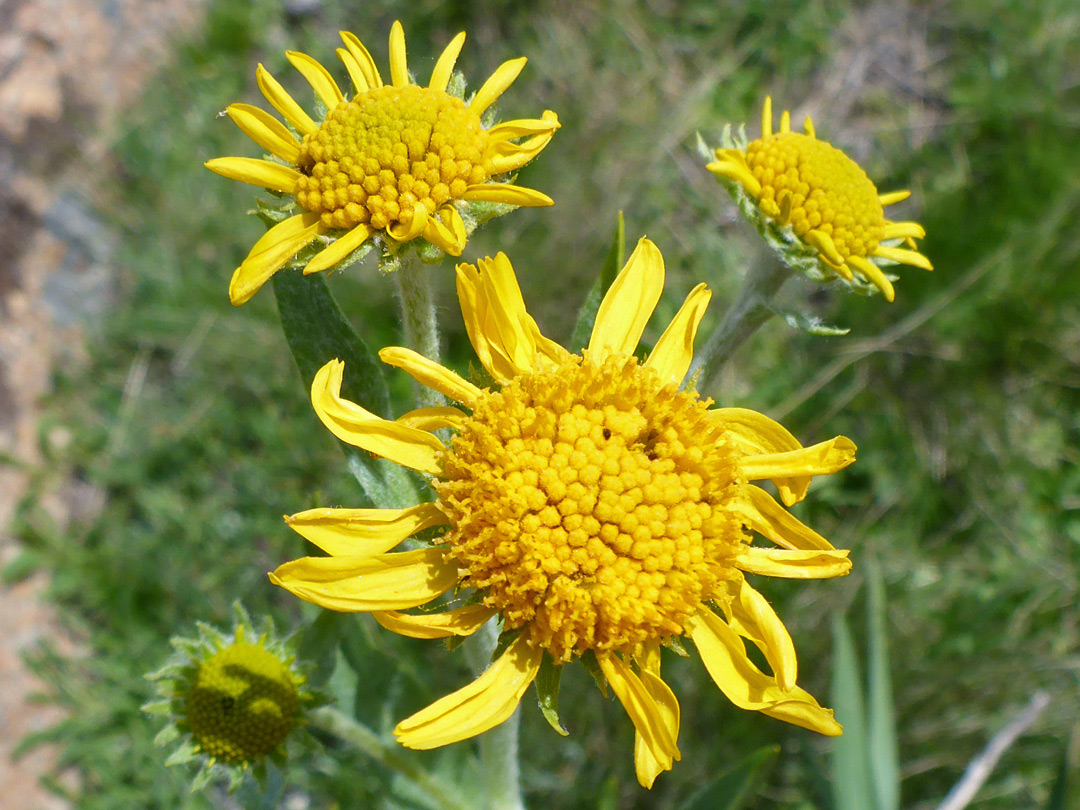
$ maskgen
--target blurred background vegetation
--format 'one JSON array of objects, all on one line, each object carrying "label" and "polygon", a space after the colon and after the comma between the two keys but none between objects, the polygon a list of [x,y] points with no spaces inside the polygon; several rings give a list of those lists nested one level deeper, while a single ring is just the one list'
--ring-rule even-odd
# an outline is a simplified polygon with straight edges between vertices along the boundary
[{"label": "blurred background vegetation", "polygon": [[[1051,694],[1051,710],[1006,755],[973,806],[982,810],[1044,806],[1080,715],[1080,234],[1080,11],[1071,0],[973,0],[855,4],[818,0],[576,3],[416,2],[405,5],[324,0],[314,13],[294,14],[273,0],[212,0],[202,32],[182,44],[129,117],[102,170],[98,213],[121,234],[115,296],[108,319],[96,325],[88,362],[61,370],[40,432],[45,462],[19,513],[17,530],[29,549],[6,573],[8,581],[38,567],[52,571],[52,595],[86,653],[69,661],[44,648],[34,659],[70,715],[52,734],[81,777],[80,808],[200,808],[220,805],[221,795],[189,795],[186,777],[151,742],[157,728],[137,709],[151,691],[141,676],[169,655],[168,638],[200,621],[226,622],[233,599],[295,628],[314,612],[268,584],[265,572],[305,551],[279,516],[317,505],[356,504],[359,493],[331,436],[317,423],[282,336],[269,287],[239,311],[227,304],[227,279],[260,232],[251,188],[213,176],[199,165],[209,157],[258,151],[219,111],[232,102],[260,103],[253,72],[260,60],[301,99],[308,95],[283,53],[301,49],[331,66],[339,28],[356,31],[384,67],[390,23],[403,19],[413,71],[424,78],[448,38],[463,28],[469,37],[458,65],[474,87],[504,59],[527,54],[530,64],[500,105],[503,119],[557,110],[564,127],[520,180],[557,200],[555,208],[523,210],[494,223],[469,243],[466,260],[505,249],[519,271],[528,305],[549,336],[567,339],[577,307],[602,264],[618,210],[626,211],[628,240],[647,233],[664,252],[670,272],[661,316],[670,314],[698,279],[717,291],[704,329],[715,323],[759,244],[694,151],[696,131],[714,143],[723,123],[748,121],[754,137],[764,94],[859,159],[881,190],[913,189],[899,215],[925,224],[933,274],[905,267],[892,305],[790,281],[785,300],[852,330],[845,338],[812,338],[772,321],[739,352],[714,395],[720,403],[762,409],[809,442],[845,433],[861,447],[857,465],[817,483],[798,514],[855,558],[852,577],[825,583],[761,583],[796,638],[804,685],[825,702],[829,693],[830,619],[849,609],[857,640],[863,638],[865,562],[875,561],[884,577],[904,809],[934,808],[986,742],[1041,688]],[[774,742],[783,752],[752,808],[829,808],[827,740],[730,706],[693,659],[666,669],[684,708],[683,760],[647,794],[632,776],[632,727],[617,703],[604,702],[580,667],[564,676],[561,708],[571,738],[558,739],[526,698],[523,734],[524,779],[530,806],[552,808],[671,807],[741,756]],[[352,616],[356,627],[345,654],[360,667],[355,711],[377,729],[466,681],[465,660],[435,644],[400,639]],[[294,806],[389,807],[389,775],[329,741],[289,775]],[[399,341],[390,282],[366,265],[329,279],[335,294],[370,346]],[[75,481],[104,493],[102,509],[61,529],[41,503]],[[437,280],[450,364],[466,369],[469,356],[448,266]],[[447,770],[464,758],[467,744],[420,759]]]}]

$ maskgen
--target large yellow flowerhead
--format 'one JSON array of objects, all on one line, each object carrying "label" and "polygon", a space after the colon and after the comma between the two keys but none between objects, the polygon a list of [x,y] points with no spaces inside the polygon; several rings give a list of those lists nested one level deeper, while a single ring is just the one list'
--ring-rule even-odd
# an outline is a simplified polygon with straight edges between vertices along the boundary
[{"label": "large yellow flowerhead", "polygon": [[[771,99],[765,98],[761,137],[746,144],[744,135],[733,139],[729,130],[724,133],[725,148],[717,149],[708,169],[728,186],[743,212],[789,265],[819,280],[837,276],[865,290],[867,282],[880,290],[888,301],[894,300],[894,288],[882,268],[899,263],[932,270],[931,262],[917,250],[915,239],[925,237],[924,229],[915,222],[894,222],[885,218],[884,207],[905,200],[911,193],[902,191],[880,195],[863,169],[842,151],[817,138],[811,120],[807,118],[803,133],[791,132],[789,112],[782,113],[780,131],[773,133]],[[911,249],[897,247],[903,239]]]},{"label": "large yellow flowerhead", "polygon": [[[460,256],[469,233],[479,222],[517,206],[547,206],[553,201],[541,192],[495,180],[524,166],[545,147],[559,126],[556,114],[546,110],[540,119],[522,119],[485,127],[484,113],[514,81],[527,61],[524,57],[505,62],[467,102],[462,98],[463,84],[452,72],[466,35],[460,32],[440,55],[427,86],[413,84],[408,72],[403,28],[395,21],[389,43],[391,84],[385,85],[367,49],[352,33],[340,32],[346,47],[336,51],[352,79],[355,93],[348,99],[324,66],[308,55],[290,51],[287,58],[312,86],[326,114],[317,123],[260,64],[256,73],[260,90],[289,126],[257,107],[235,103],[225,111],[241,130],[271,155],[270,160],[236,157],[212,159],[205,166],[221,175],[283,193],[292,198],[278,213],[279,222],[258,240],[232,279],[229,298],[238,305],[248,301],[267,279],[303,251],[305,274],[330,269],[376,239],[390,252],[419,237],[449,255]],[[310,257],[311,244],[322,249]]]},{"label": "large yellow flowerhead", "polygon": [[[745,574],[806,579],[844,575],[851,569],[847,555],[793,517],[756,482],[771,479],[787,506],[805,497],[812,476],[836,472],[854,460],[855,446],[843,436],[805,448],[786,429],[758,412],[737,408],[716,409],[681,384],[691,363],[694,335],[711,295],[703,284],[694,289],[644,362],[633,354],[664,287],[664,261],[654,245],[644,238],[602,300],[587,350],[576,356],[543,336],[527,311],[507,256],[458,266],[458,293],[471,343],[495,385],[484,389],[406,348],[385,348],[380,357],[463,406],[420,409],[389,422],[340,397],[344,365],[334,360],[321,369],[312,386],[312,403],[321,420],[337,438],[430,476],[438,500],[401,510],[316,508],[287,518],[290,526],[329,555],[287,562],[270,575],[273,582],[331,611],[370,611],[384,627],[419,639],[469,635],[495,616],[514,640],[476,681],[401,722],[394,733],[405,747],[427,749],[469,738],[509,718],[546,657],[555,665],[583,657],[594,659],[638,730],[635,759],[639,780],[647,787],[678,758],[679,704],[660,674],[660,646],[682,635],[692,640],[714,681],[735,704],[826,734],[841,733],[831,713],[797,685],[796,653],[786,628]],[[411,550],[387,553],[409,537],[435,527],[434,540]],[[746,654],[745,639],[762,649],[772,673],[762,672]],[[777,547],[752,545],[754,531]],[[435,610],[433,603],[449,591],[454,597]],[[453,432],[446,444],[434,434],[442,428]]]}]

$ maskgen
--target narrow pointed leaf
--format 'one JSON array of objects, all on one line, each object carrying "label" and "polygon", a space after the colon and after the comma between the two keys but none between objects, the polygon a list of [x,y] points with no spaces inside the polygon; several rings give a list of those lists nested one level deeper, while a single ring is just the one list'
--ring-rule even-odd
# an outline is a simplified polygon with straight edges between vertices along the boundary
[{"label": "narrow pointed leaf", "polygon": [[[355,332],[334,299],[324,279],[318,276],[304,277],[299,269],[285,269],[272,276],[273,288],[277,299],[282,328],[299,370],[305,392],[309,388],[318,370],[329,361],[339,359],[345,362],[345,375],[341,395],[377,414],[389,414],[389,396],[383,372],[383,365],[376,355]],[[377,480],[382,481],[381,471],[371,455],[343,443],[342,447],[351,466],[361,466]],[[368,497],[375,497],[375,493],[365,486]]]},{"label": "narrow pointed leaf", "polygon": [[558,714],[558,698],[562,666],[554,661],[550,655],[545,654],[535,682],[539,706],[543,715],[554,730],[564,737],[570,734],[561,723]]},{"label": "narrow pointed leaf", "polygon": [[770,306],[771,310],[778,315],[792,328],[817,336],[841,336],[849,333],[851,329],[827,324],[817,316],[798,311],[777,306]]}]

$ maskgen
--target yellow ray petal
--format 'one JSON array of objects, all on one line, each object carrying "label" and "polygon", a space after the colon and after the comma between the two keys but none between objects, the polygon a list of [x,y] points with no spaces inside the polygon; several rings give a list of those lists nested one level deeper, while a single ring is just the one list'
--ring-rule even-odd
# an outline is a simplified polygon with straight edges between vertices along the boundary
[{"label": "yellow ray petal", "polygon": [[612,284],[599,305],[588,348],[589,353],[594,362],[601,362],[610,355],[632,355],[648,321],[658,302],[663,289],[665,270],[662,254],[651,241],[643,237],[639,241],[628,261]]},{"label": "yellow ray petal", "polygon": [[[710,411],[713,418],[720,422],[735,450],[742,456],[784,452],[801,449],[802,445],[780,424],[764,415],[748,409],[734,408],[723,408]],[[785,505],[790,506],[804,498],[811,480],[810,476],[786,477],[771,478],[778,489]]]},{"label": "yellow ray petal", "polygon": [[850,268],[845,264],[843,265],[830,267],[834,272],[842,278],[848,281],[852,281],[854,277]]},{"label": "yellow ray petal", "polygon": [[233,274],[229,289],[230,302],[235,306],[241,305],[250,299],[272,275],[283,267],[301,250],[313,241],[324,229],[317,214],[305,213],[296,215],[280,222],[266,232],[255,244],[244,261]]},{"label": "yellow ray petal", "polygon": [[300,174],[293,168],[261,159],[240,157],[225,157],[212,159],[204,163],[205,167],[218,174],[231,179],[265,188],[279,191],[289,194],[295,194]]},{"label": "yellow ray petal", "polygon": [[721,160],[726,160],[737,163],[744,166],[748,166],[745,154],[741,149],[731,149],[719,148],[715,150],[715,157]]},{"label": "yellow ray petal", "polygon": [[400,635],[422,639],[435,639],[453,636],[467,637],[477,631],[495,614],[496,610],[479,604],[454,609],[442,613],[414,614],[405,614],[394,611],[376,611],[371,614],[381,626]]},{"label": "yellow ray petal", "polygon": [[736,555],[732,564],[743,571],[772,577],[798,579],[821,579],[847,575],[851,569],[851,562],[848,558],[849,551],[845,549],[819,550],[794,550],[743,546]]},{"label": "yellow ray petal", "polygon": [[370,88],[374,89],[384,86],[376,65],[369,52],[359,39],[352,32],[340,31],[340,35],[349,51],[356,60]]},{"label": "yellow ray petal", "polygon": [[[670,730],[672,738],[677,740],[680,720],[678,702],[670,703],[666,698],[669,691],[660,678],[660,650],[657,642],[648,642],[643,645],[642,654],[636,659],[641,670],[642,682],[662,714],[664,722]],[[651,787],[660,773],[670,768],[670,763],[666,766],[664,761],[655,755],[644,737],[635,731],[635,745],[634,750],[635,770],[640,784],[647,788]]]},{"label": "yellow ray petal", "polygon": [[703,605],[686,623],[686,627],[711,677],[728,699],[744,710],[761,711],[782,720],[831,736],[838,735],[843,730],[833,718],[833,711],[821,707],[811,695],[797,686],[790,689],[781,689],[775,679],[764,674],[747,657],[744,644],[738,635],[718,616]]},{"label": "yellow ray petal", "polygon": [[752,197],[757,198],[761,192],[761,184],[753,175],[747,166],[741,163],[730,160],[722,160],[707,164],[706,169],[715,175],[727,178],[738,183]]},{"label": "yellow ray petal", "polygon": [[844,258],[838,251],[831,237],[822,231],[812,229],[804,233],[803,240],[809,243],[817,249],[820,255],[833,265],[842,267],[844,264]]},{"label": "yellow ray petal", "polygon": [[466,243],[467,235],[463,221],[457,209],[450,204],[440,209],[437,217],[429,217],[422,232],[423,237],[432,244],[452,256],[460,256]]},{"label": "yellow ray petal", "polygon": [[682,382],[692,361],[694,341],[698,327],[711,298],[711,293],[703,282],[693,289],[686,299],[683,305],[654,347],[644,365],[656,369],[663,380],[678,384]]},{"label": "yellow ray petal", "polygon": [[648,641],[642,643],[640,650],[635,656],[634,660],[642,671],[648,671],[657,676],[661,675],[661,652],[659,643],[656,641]]},{"label": "yellow ray petal", "polygon": [[523,207],[541,207],[554,205],[553,200],[542,192],[508,183],[500,183],[488,182],[468,186],[462,195],[462,199],[468,201],[480,201],[501,203]]},{"label": "yellow ray petal", "polygon": [[772,104],[771,97],[766,96],[763,108],[762,116],[761,137],[764,138],[769,137],[772,133]]},{"label": "yellow ray petal", "polygon": [[552,132],[560,128],[557,116],[553,111],[545,111],[540,119],[518,119],[501,122],[487,131],[489,142],[500,142]]},{"label": "yellow ray petal", "polygon": [[759,200],[758,203],[759,208],[770,217],[774,219],[779,218],[781,211],[774,199],[765,198]]},{"label": "yellow ray petal", "polygon": [[802,445],[789,431],[776,421],[756,411],[742,408],[717,408],[709,412],[729,435],[728,438],[742,455],[754,455],[764,453],[778,453],[801,449]]},{"label": "yellow ray petal", "polygon": [[316,94],[329,110],[333,110],[336,105],[345,99],[336,82],[324,66],[312,57],[304,53],[293,51],[286,51],[286,57],[290,62],[304,77],[312,87]]},{"label": "yellow ray petal", "polygon": [[340,392],[345,364],[338,359],[325,364],[317,373],[311,388],[312,404],[320,420],[340,440],[418,471],[435,475],[441,471],[440,458],[445,448],[438,438],[428,432],[406,427],[374,415],[357,404],[341,398]]},{"label": "yellow ray petal", "polygon": [[901,202],[910,197],[911,193],[909,190],[902,190],[900,191],[892,192],[879,195],[879,202],[884,207]]},{"label": "yellow ray petal", "polygon": [[794,550],[830,550],[834,548],[829,541],[802,523],[779,504],[762,488],[752,485],[746,485],[743,491],[746,498],[735,501],[732,505],[743,517],[747,526],[782,547]]},{"label": "yellow ray petal", "polygon": [[470,110],[481,116],[514,82],[527,62],[526,57],[520,57],[503,63],[488,79],[473,98],[469,105]]},{"label": "yellow ray petal", "polygon": [[444,549],[430,548],[413,551],[373,556],[306,557],[284,564],[268,575],[272,583],[284,588],[298,597],[330,610],[348,612],[403,609],[422,605],[443,594],[460,581],[456,562],[447,560]]},{"label": "yellow ray petal", "polygon": [[466,38],[465,32],[459,32],[451,41],[442,52],[432,72],[429,84],[430,89],[441,91],[445,91],[452,75],[454,66]]},{"label": "yellow ray petal", "polygon": [[804,134],[811,138],[816,138],[816,134],[814,126],[811,118],[809,115],[805,118],[804,125]]},{"label": "yellow ray petal", "polygon": [[478,267],[465,263],[456,266],[456,284],[459,302],[469,339],[483,367],[501,384],[506,385],[519,371],[511,362],[501,343],[495,323],[489,312],[490,306],[485,285],[481,280]]},{"label": "yellow ray petal", "polygon": [[516,144],[506,141],[489,142],[488,157],[488,164],[491,174],[495,175],[515,171],[533,160],[549,143],[556,129],[552,129],[546,132],[531,137],[521,144]]},{"label": "yellow ray petal", "polygon": [[885,225],[883,238],[887,239],[898,238],[913,238],[920,239],[925,238],[925,230],[919,223],[906,221],[904,222],[890,222]]},{"label": "yellow ray petal", "polygon": [[392,26],[389,39],[389,57],[392,83],[394,87],[404,87],[410,83],[408,74],[405,39],[402,26],[400,21],[395,21]]},{"label": "yellow ray petal", "polygon": [[855,461],[856,446],[846,437],[838,436],[832,439],[799,450],[743,457],[738,461],[739,468],[746,480],[750,481],[783,477],[809,476],[830,474],[841,470]]},{"label": "yellow ray petal", "polygon": [[337,48],[335,52],[339,59],[345,66],[353,83],[356,95],[367,92],[370,87],[359,62],[347,49],[341,48]]},{"label": "yellow ray petal", "polygon": [[271,115],[260,108],[245,104],[232,104],[226,110],[227,115],[247,136],[264,149],[274,155],[295,165],[299,158],[300,143],[287,128]]},{"label": "yellow ray petal", "polygon": [[317,131],[318,126],[293,98],[284,89],[260,63],[256,72],[257,85],[264,96],[277,111],[297,130],[303,135],[311,134]]},{"label": "yellow ray petal", "polygon": [[371,234],[371,228],[365,224],[359,224],[337,239],[314,257],[304,268],[303,273],[306,275],[330,269],[346,258],[355,250],[362,246]]},{"label": "yellow ray petal", "polygon": [[405,539],[422,530],[447,523],[445,515],[433,503],[424,503],[405,509],[358,509],[320,508],[304,511],[285,518],[287,524],[304,538],[332,556],[371,556],[388,552]]},{"label": "yellow ray petal", "polygon": [[899,263],[917,267],[929,271],[934,270],[931,262],[923,255],[916,251],[899,248],[890,248],[878,245],[873,254]]},{"label": "yellow ray petal", "polygon": [[843,727],[835,719],[833,710],[821,707],[815,700],[808,701],[796,699],[777,703],[773,706],[762,709],[761,713],[787,723],[831,737],[840,736],[843,732]]},{"label": "yellow ray petal", "polygon": [[857,271],[882,292],[884,298],[890,303],[894,301],[895,292],[892,284],[877,265],[860,256],[853,255],[848,258],[848,262],[853,269]]},{"label": "yellow ray petal", "polygon": [[398,724],[394,731],[395,736],[402,745],[409,748],[426,750],[473,737],[502,723],[512,715],[524,693],[538,673],[543,654],[542,649],[529,647],[527,634],[523,634],[478,678],[470,684],[441,699]]},{"label": "yellow ray petal", "polygon": [[459,429],[467,422],[468,416],[458,409],[451,406],[440,406],[415,409],[399,417],[395,421],[400,424],[431,432],[444,428]]},{"label": "yellow ray petal", "polygon": [[789,133],[791,128],[790,127],[790,112],[786,110],[781,114],[780,133]]},{"label": "yellow ray petal", "polygon": [[795,688],[797,677],[797,662],[794,644],[785,626],[764,597],[741,578],[725,582],[724,587],[730,599],[720,602],[726,613],[729,626],[741,636],[750,640],[761,650],[772,669],[778,685],[784,690]]},{"label": "yellow ray petal", "polygon": [[480,259],[476,267],[466,264],[459,265],[457,275],[458,291],[467,331],[481,361],[492,374],[503,383],[523,373],[536,370],[546,359],[562,363],[569,355],[561,346],[543,336],[534,320],[528,313],[512,266],[505,254],[499,253],[493,258]]},{"label": "yellow ray petal", "polygon": [[488,343],[505,355],[518,375],[533,370],[537,359],[537,348],[535,336],[539,331],[527,310],[515,273],[507,256],[501,252],[493,258],[483,259],[478,262],[478,276],[482,291],[487,301],[487,313],[489,318],[484,330]]},{"label": "yellow ray petal", "polygon": [[481,389],[462,378],[454,372],[412,350],[401,347],[386,347],[379,351],[380,359],[386,364],[400,368],[422,384],[445,395],[450,398],[469,407],[473,406],[482,393]]},{"label": "yellow ray petal", "polygon": [[640,677],[634,673],[630,665],[613,654],[605,654],[596,656],[607,681],[627,712],[641,740],[641,745],[648,749],[649,760],[645,764],[651,766],[638,772],[639,782],[649,788],[656,776],[650,772],[659,766],[661,770],[670,770],[673,762],[682,758],[676,743],[678,730],[679,710],[678,703],[673,693],[660,678],[644,670]]},{"label": "yellow ray petal", "polygon": [[403,243],[410,241],[422,234],[428,224],[429,214],[426,206],[418,204],[413,207],[412,216],[407,224],[400,221],[388,224],[385,232],[395,241]]}]

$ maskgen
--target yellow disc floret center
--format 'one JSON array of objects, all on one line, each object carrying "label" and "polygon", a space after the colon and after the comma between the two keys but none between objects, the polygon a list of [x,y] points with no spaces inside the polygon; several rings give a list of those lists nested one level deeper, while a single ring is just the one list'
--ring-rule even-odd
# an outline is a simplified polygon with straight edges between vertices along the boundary
[{"label": "yellow disc floret center", "polygon": [[844,260],[853,255],[865,257],[871,255],[883,237],[885,219],[876,187],[859,165],[830,144],[799,133],[785,131],[749,143],[746,150],[746,161],[753,175],[761,185],[759,204],[768,199],[783,211],[790,204],[790,213],[786,219],[800,238],[813,229],[829,235]]},{"label": "yellow disc floret center", "polygon": [[199,664],[186,699],[187,716],[192,735],[202,750],[215,759],[232,764],[244,764],[264,757],[283,741],[296,725],[299,703],[297,686],[287,666],[264,647],[237,641]]},{"label": "yellow disc floret center", "polygon": [[523,375],[496,392],[485,392],[448,452],[437,490],[453,527],[443,539],[466,573],[463,584],[485,591],[485,603],[501,611],[507,629],[530,625],[530,638],[561,661],[590,649],[632,651],[637,644],[681,633],[685,621],[731,571],[729,561],[746,537],[729,506],[739,487],[733,454],[707,410],[708,402],[661,382],[655,371],[641,367],[633,357],[613,357],[598,365],[577,356],[557,369]]},{"label": "yellow disc floret center", "polygon": [[396,223],[411,224],[415,207],[422,204],[432,216],[442,204],[461,197],[469,185],[483,183],[490,175],[485,158],[487,135],[477,114],[469,110],[462,100],[441,91],[410,85],[402,87],[385,86],[365,92],[333,108],[317,131],[303,137],[297,169],[303,174],[298,183],[297,200],[304,209],[320,214],[324,225],[331,228],[350,228],[363,223],[378,231]]}]

